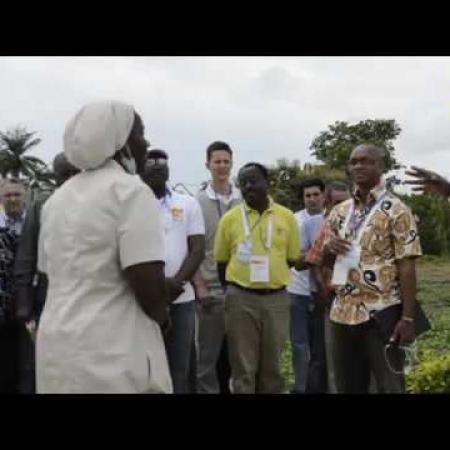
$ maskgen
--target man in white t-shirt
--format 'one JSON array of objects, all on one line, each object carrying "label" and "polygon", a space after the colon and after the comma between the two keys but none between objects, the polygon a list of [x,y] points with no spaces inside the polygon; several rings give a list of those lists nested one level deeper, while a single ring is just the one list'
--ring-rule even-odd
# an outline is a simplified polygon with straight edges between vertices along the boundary
[{"label": "man in white t-shirt", "polygon": [[167,186],[169,174],[167,153],[159,149],[154,149],[148,152],[145,171],[143,179],[152,189],[159,202],[164,221],[164,227],[166,256],[165,275],[171,303],[170,308],[171,326],[165,334],[166,347],[174,389],[174,393],[191,393],[190,374],[191,354],[194,348],[195,326],[195,295],[191,280],[199,267],[204,257],[205,247],[205,230],[203,216],[198,202],[195,198],[175,192]]},{"label": "man in white t-shirt", "polygon": [[[304,393],[306,390],[308,374],[308,369],[310,357],[310,314],[314,306],[312,302],[312,297],[311,292],[315,290],[314,281],[311,279],[309,270],[298,271],[291,267],[291,282],[288,289],[291,299],[291,335],[293,366],[295,382],[293,390],[294,393]],[[317,215],[323,215],[324,199],[324,192],[325,186],[322,180],[317,178],[313,178],[307,180],[302,183],[302,192],[305,208],[295,214],[301,237],[301,254],[305,255],[309,249],[308,243],[305,239],[306,235],[303,230],[304,223],[312,216]]]}]

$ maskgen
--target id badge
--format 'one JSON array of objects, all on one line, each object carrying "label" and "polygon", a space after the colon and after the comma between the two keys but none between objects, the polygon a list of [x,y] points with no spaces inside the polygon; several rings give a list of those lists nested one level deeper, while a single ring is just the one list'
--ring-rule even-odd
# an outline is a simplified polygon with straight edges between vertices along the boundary
[{"label": "id badge", "polygon": [[262,256],[252,256],[250,262],[250,282],[256,282],[269,283],[269,257],[266,255]]},{"label": "id badge", "polygon": [[357,269],[359,265],[361,252],[361,248],[358,244],[353,244],[352,247],[348,253],[344,255],[339,255],[336,259],[333,272],[332,285],[345,285],[347,281],[348,274],[351,269]]},{"label": "id badge", "polygon": [[361,255],[361,246],[355,243],[354,242],[352,248],[350,251],[348,255],[348,263],[347,263],[350,269],[357,269],[359,266]]},{"label": "id badge", "polygon": [[240,244],[239,245],[237,251],[237,259],[243,264],[249,264],[251,259],[251,252],[252,250],[251,243],[247,241],[244,242]]}]

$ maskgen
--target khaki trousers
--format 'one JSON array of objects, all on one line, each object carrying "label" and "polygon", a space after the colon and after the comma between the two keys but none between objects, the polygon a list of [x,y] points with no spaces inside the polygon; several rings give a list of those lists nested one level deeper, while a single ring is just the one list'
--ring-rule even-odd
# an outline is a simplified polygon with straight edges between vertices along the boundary
[{"label": "khaki trousers", "polygon": [[270,294],[257,294],[228,285],[225,300],[225,317],[226,331],[232,376],[232,388],[234,394],[273,393],[282,393],[284,385],[280,365],[282,350],[289,337],[290,317],[290,301],[286,291],[281,291]]}]

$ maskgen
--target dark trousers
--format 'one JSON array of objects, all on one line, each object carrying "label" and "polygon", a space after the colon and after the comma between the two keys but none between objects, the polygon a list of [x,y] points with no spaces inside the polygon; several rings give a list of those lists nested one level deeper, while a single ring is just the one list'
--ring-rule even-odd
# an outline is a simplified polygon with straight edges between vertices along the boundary
[{"label": "dark trousers", "polygon": [[[332,322],[331,326],[332,356],[336,385],[338,393],[359,394],[369,393],[371,373],[375,382],[377,393],[405,393],[405,383],[404,376],[395,374],[389,369],[384,353],[384,344],[373,320],[359,325],[345,325]],[[404,361],[395,361],[395,367],[401,367]]]},{"label": "dark trousers", "polygon": [[306,389],[310,356],[310,334],[309,332],[311,297],[290,293],[291,302],[290,309],[290,334],[292,350],[292,358],[294,377],[294,382],[293,393],[305,393]]},{"label": "dark trousers", "polygon": [[[194,394],[198,392],[197,379],[197,350],[195,341],[194,337],[192,344],[191,350],[191,354],[189,370],[189,386],[190,392]],[[195,336],[195,331],[194,334]]]},{"label": "dark trousers", "polygon": [[308,323],[309,331],[310,357],[306,389],[306,393],[328,393],[328,388],[327,361],[325,339],[325,316],[326,312],[325,307],[316,305],[313,298],[313,309],[310,314]]},{"label": "dark trousers", "polygon": [[189,301],[189,302],[177,304],[172,304],[170,308],[170,315],[172,323],[172,327],[165,337],[165,342],[169,366],[173,384],[174,393],[179,394],[192,393],[192,357],[195,328],[195,301]]},{"label": "dark trousers", "polygon": [[18,391],[22,394],[35,394],[35,345],[29,333],[24,324],[20,324],[18,331]]},{"label": "dark trousers", "polygon": [[231,368],[229,363],[227,342],[225,337],[222,345],[218,360],[216,365],[216,369],[217,377],[221,394],[230,394],[230,388]]},{"label": "dark trousers", "polygon": [[15,323],[5,323],[0,325],[0,393],[4,394],[7,393],[13,394],[18,392],[19,363],[18,354],[19,324]]}]

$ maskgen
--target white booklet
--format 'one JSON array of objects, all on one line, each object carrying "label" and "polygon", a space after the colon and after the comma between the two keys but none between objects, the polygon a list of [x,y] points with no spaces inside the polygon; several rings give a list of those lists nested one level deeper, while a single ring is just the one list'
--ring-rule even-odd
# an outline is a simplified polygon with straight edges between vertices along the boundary
[{"label": "white booklet", "polygon": [[335,262],[334,267],[333,275],[331,284],[339,286],[347,283],[348,274],[351,269],[357,269],[360,261],[361,247],[354,243],[348,253],[344,255],[338,255]]}]

